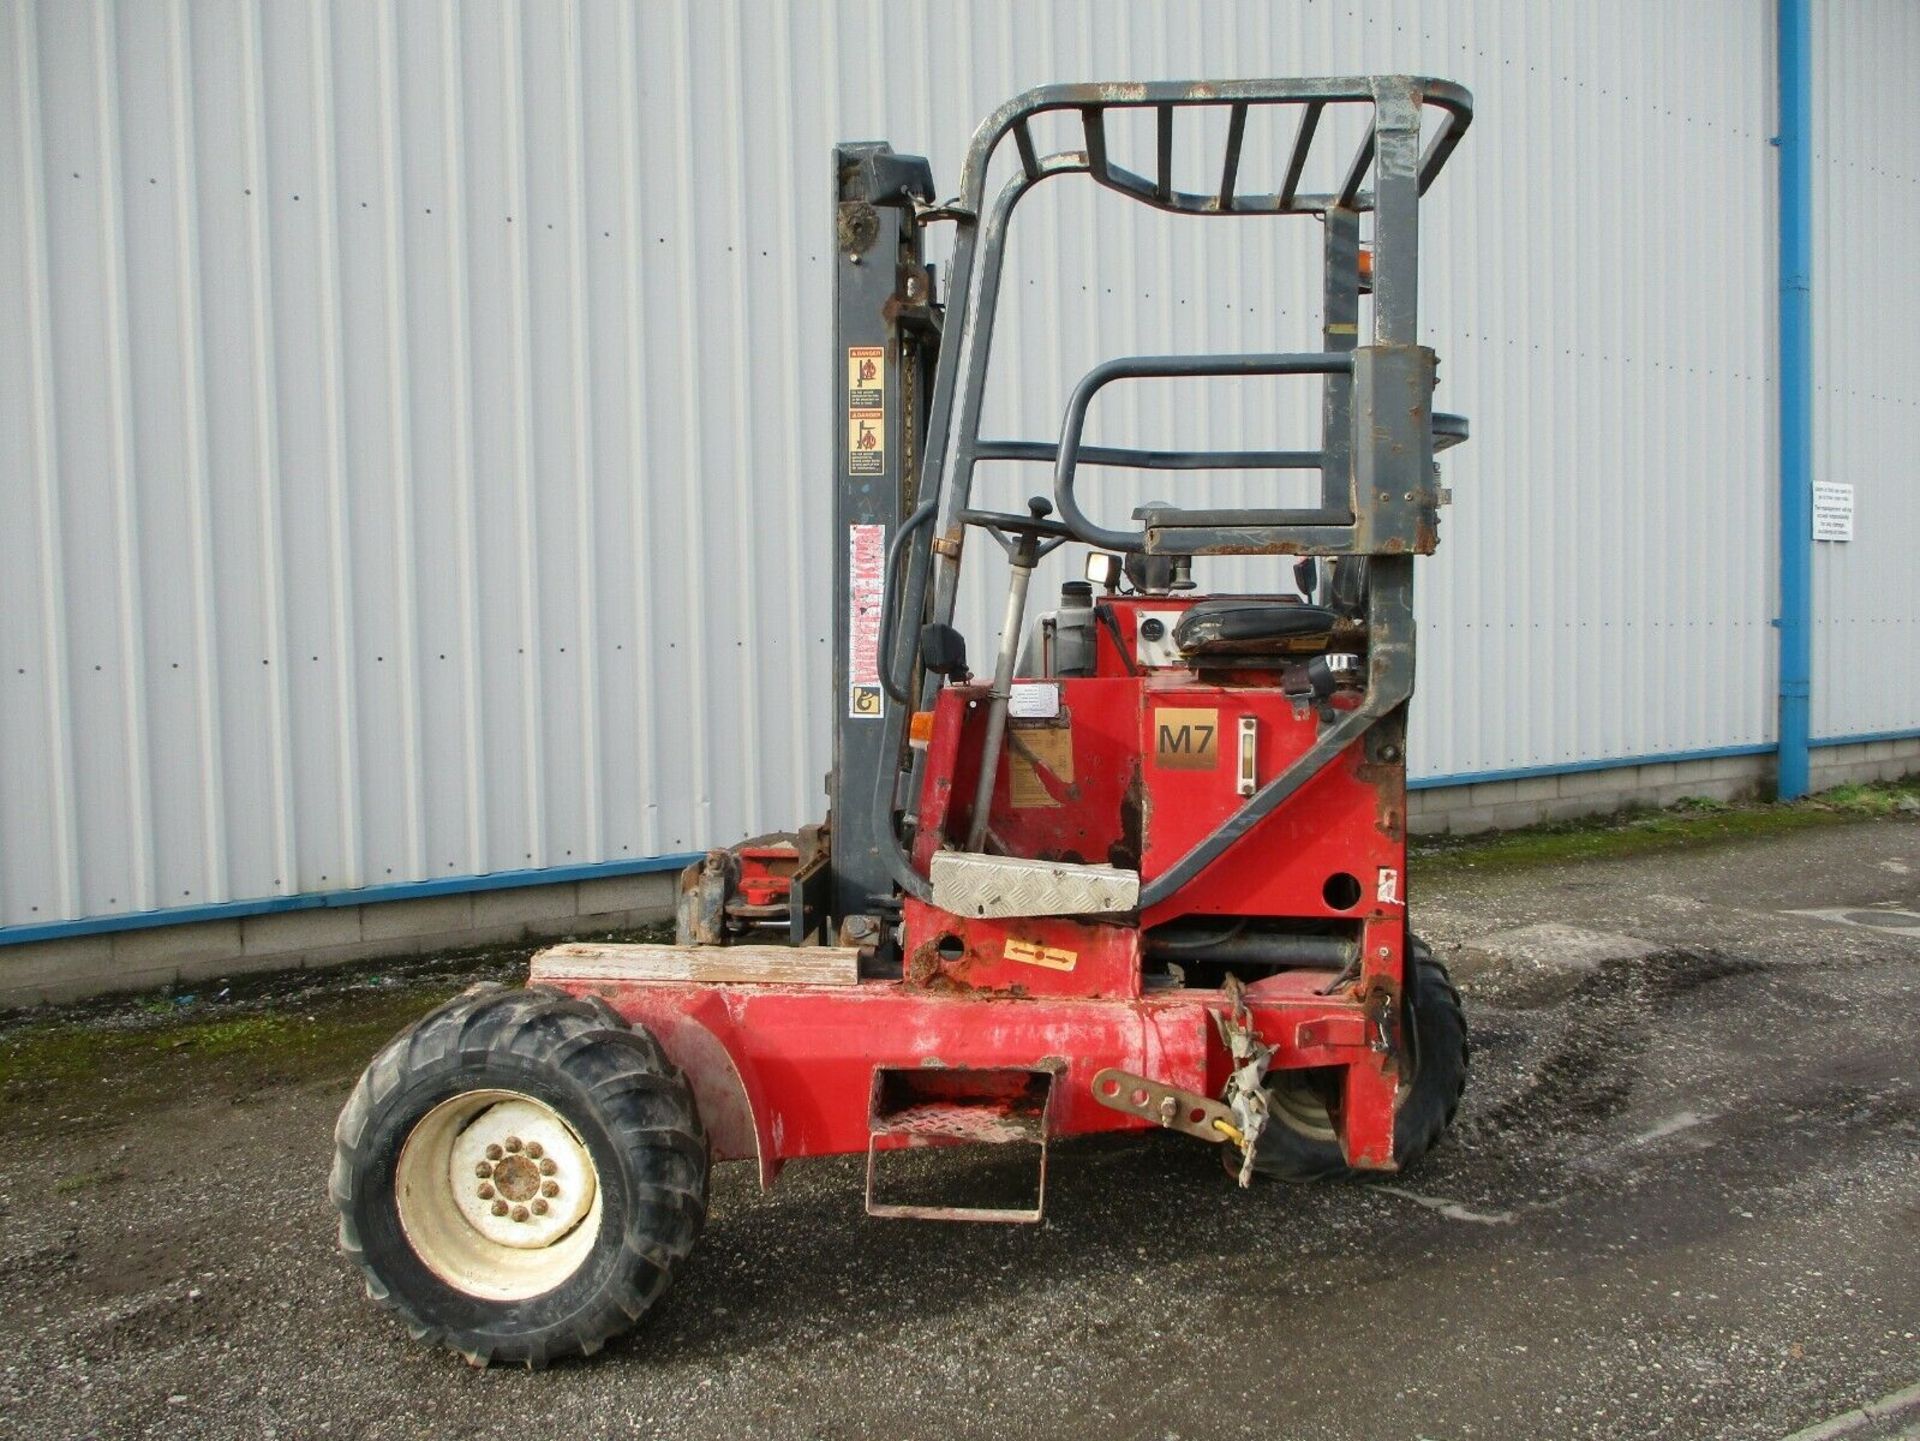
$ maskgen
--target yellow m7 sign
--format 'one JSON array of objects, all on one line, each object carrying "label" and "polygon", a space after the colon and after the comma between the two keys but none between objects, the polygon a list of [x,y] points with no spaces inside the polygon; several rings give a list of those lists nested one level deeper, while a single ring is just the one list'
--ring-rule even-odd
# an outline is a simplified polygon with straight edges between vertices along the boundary
[{"label": "yellow m7 sign", "polygon": [[1215,709],[1185,708],[1156,708],[1152,713],[1155,764],[1161,769],[1212,769],[1218,758],[1219,714]]}]

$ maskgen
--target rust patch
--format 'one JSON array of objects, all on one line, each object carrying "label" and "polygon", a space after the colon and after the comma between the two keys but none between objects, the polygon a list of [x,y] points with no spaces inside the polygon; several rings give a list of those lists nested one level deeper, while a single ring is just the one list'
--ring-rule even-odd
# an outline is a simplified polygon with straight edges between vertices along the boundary
[{"label": "rust patch", "polygon": [[917,948],[907,957],[903,969],[903,981],[910,987],[925,989],[931,987],[939,973],[940,961],[934,943],[929,942]]},{"label": "rust patch", "polygon": [[1124,869],[1138,869],[1144,846],[1144,834],[1151,805],[1150,795],[1145,786],[1140,758],[1136,756],[1129,760],[1130,776],[1121,802],[1120,821],[1121,837],[1109,851],[1109,863]]},{"label": "rust patch", "polygon": [[937,941],[929,941],[915,948],[903,965],[903,981],[910,988],[962,998],[1003,999],[1007,998],[1022,999],[1030,993],[1021,985],[987,987],[974,984],[967,977],[967,971],[980,958],[971,947],[956,958],[949,959],[940,953]]},{"label": "rust patch", "polygon": [[1400,809],[1386,803],[1380,809],[1378,819],[1378,828],[1384,836],[1397,844],[1404,842],[1405,838],[1404,820]]},{"label": "rust patch", "polygon": [[878,236],[878,216],[873,206],[863,201],[849,201],[840,203],[836,220],[836,246],[842,253],[860,255],[871,248]]},{"label": "rust patch", "polygon": [[907,319],[925,319],[931,316],[932,277],[927,268],[902,263],[897,272],[895,290],[881,306],[882,319],[890,326]]},{"label": "rust patch", "polygon": [[491,1174],[494,1185],[504,1199],[510,1202],[523,1203],[530,1200],[540,1192],[541,1176],[537,1163],[523,1154],[513,1154],[505,1157],[493,1166]]},{"label": "rust patch", "polygon": [[1375,821],[1378,832],[1397,846],[1405,841],[1404,763],[1396,759],[1374,762],[1363,760],[1354,768],[1355,778],[1373,791],[1375,799]]}]

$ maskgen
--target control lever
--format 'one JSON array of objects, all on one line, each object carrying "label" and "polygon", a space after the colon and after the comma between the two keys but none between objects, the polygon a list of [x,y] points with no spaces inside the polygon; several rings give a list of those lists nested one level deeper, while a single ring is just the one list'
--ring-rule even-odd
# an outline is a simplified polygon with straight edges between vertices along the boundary
[{"label": "control lever", "polygon": [[966,843],[966,850],[978,853],[984,846],[994,785],[1005,734],[1012,679],[1020,645],[1029,583],[1038,560],[1072,537],[1067,526],[1050,518],[1054,505],[1043,495],[1029,499],[1027,516],[1000,512],[963,511],[961,519],[987,529],[1009,554],[1011,575],[1008,598],[989,696],[979,773]]}]

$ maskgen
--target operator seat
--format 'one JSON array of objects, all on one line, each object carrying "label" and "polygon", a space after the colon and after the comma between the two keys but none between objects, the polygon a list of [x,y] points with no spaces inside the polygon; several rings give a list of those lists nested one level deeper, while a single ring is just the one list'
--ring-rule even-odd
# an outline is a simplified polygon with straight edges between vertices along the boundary
[{"label": "operator seat", "polygon": [[1317,655],[1329,649],[1338,614],[1330,608],[1286,599],[1229,597],[1199,602],[1188,609],[1172,630],[1174,642],[1184,656],[1195,659],[1226,658],[1280,658]]}]

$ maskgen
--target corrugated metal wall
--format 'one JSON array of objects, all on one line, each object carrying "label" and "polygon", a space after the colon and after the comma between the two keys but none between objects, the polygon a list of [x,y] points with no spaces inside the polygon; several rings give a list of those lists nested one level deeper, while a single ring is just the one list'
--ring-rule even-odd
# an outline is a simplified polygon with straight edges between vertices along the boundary
[{"label": "corrugated metal wall", "polygon": [[1920,102],[1912,83],[1920,62],[1920,9],[1905,0],[1829,0],[1813,9],[1814,329],[1814,479],[1852,484],[1855,495],[1854,539],[1814,545],[1813,722],[1815,736],[1872,734],[1920,727],[1920,283]]},{"label": "corrugated metal wall", "polygon": [[[1543,6],[1517,0],[1429,4],[611,3],[10,0],[0,32],[0,586],[0,925],[664,854],[815,816],[829,747],[829,145],[873,136],[928,153],[949,186],[976,118],[1017,89],[1047,80],[1395,70],[1446,74],[1476,91],[1478,122],[1427,208],[1424,327],[1443,357],[1442,405],[1471,415],[1476,439],[1448,458],[1457,500],[1426,581],[1415,768],[1430,776],[1763,742],[1771,730],[1771,4]],[[1052,435],[1069,382],[1097,358],[1139,349],[1279,349],[1316,343],[1311,224],[1175,223],[1056,185],[1022,208],[992,413],[1000,434]],[[1091,438],[1300,440],[1301,406],[1254,388],[1205,400],[1166,385]],[[1862,164],[1890,165],[1889,125],[1857,121]],[[1867,614],[1914,614],[1871,585],[1837,598]],[[1910,18],[1888,3],[1875,20],[1915,57]],[[1875,103],[1895,104],[1891,46],[1859,45],[1888,74]],[[1865,255],[1855,299],[1896,289]],[[1907,401],[1870,411],[1888,447]],[[1913,344],[1888,304],[1875,333]],[[1043,483],[1009,473],[989,500]],[[995,602],[976,591],[976,647]]]}]

